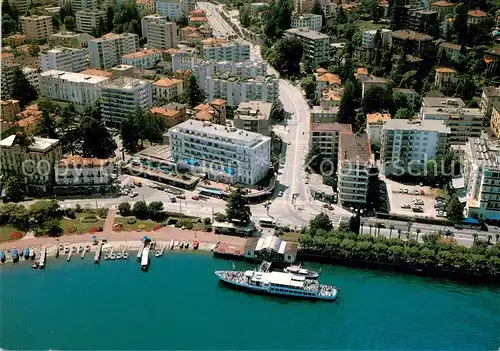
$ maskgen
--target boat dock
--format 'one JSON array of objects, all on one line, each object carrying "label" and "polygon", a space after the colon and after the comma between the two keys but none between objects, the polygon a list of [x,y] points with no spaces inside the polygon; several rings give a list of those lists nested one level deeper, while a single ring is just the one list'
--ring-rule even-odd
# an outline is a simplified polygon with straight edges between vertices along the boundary
[{"label": "boat dock", "polygon": [[84,259],[86,251],[85,248],[84,248],[81,254],[81,259]]},{"label": "boat dock", "polygon": [[142,251],[141,264],[141,270],[146,271],[148,270],[149,262],[149,253],[150,249],[149,246],[145,246]]},{"label": "boat dock", "polygon": [[67,257],[67,261],[70,261],[72,256],[73,250],[73,246],[71,250],[70,248],[70,250]]},{"label": "boat dock", "polygon": [[162,247],[158,250],[158,254],[157,257],[162,257],[164,253],[165,249],[165,246],[160,246]]},{"label": "boat dock", "polygon": [[94,258],[94,263],[97,264],[100,262],[100,259],[102,251],[102,245],[103,245],[102,241],[98,243]]},{"label": "boat dock", "polygon": [[46,257],[46,246],[42,246],[40,253],[39,263],[38,266],[40,269],[44,269]]}]

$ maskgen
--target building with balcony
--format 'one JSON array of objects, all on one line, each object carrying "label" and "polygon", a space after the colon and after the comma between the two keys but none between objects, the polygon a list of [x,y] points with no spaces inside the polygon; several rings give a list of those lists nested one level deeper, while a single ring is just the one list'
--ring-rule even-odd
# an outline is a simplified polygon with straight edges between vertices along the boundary
[{"label": "building with balcony", "polygon": [[192,70],[195,64],[196,60],[196,50],[192,48],[182,48],[171,54],[171,58],[172,70],[174,72],[178,70]]},{"label": "building with balcony", "polygon": [[94,9],[91,10],[87,9],[85,10],[76,11],[76,23],[77,31],[85,33],[92,33],[92,28],[99,28],[99,23],[101,20],[106,24],[107,18],[106,11]]},{"label": "building with balcony", "polygon": [[183,12],[181,6],[181,2],[178,0],[158,0],[156,3],[156,12],[160,15],[166,17],[171,21],[177,22],[181,17]]},{"label": "building with balcony", "polygon": [[190,118],[200,121],[209,122],[216,124],[225,125],[226,121],[226,108],[225,101],[221,99],[215,99],[206,104],[199,104],[198,106],[194,107],[192,111],[190,111]]},{"label": "building with balcony", "polygon": [[112,175],[113,173],[113,163],[107,159],[87,158],[71,155],[60,160],[55,168],[55,179],[54,192],[58,195],[73,195],[77,194],[94,195],[98,194],[103,195],[112,191],[114,179]]},{"label": "building with balcony", "polygon": [[9,100],[2,100],[0,101],[1,107],[1,117],[2,121],[6,121],[8,122],[15,121],[16,119],[16,115],[21,111],[20,109],[19,100],[7,99]]},{"label": "building with balcony", "polygon": [[298,13],[308,13],[312,10],[314,3],[314,1],[312,0],[293,0],[294,11]]},{"label": "building with balcony", "polygon": [[83,111],[85,107],[94,105],[101,97],[101,88],[109,81],[109,77],[95,76],[78,73],[51,70],[40,73],[40,92],[42,96],[55,100],[64,101],[73,103],[78,111]]},{"label": "building with balcony", "polygon": [[421,33],[429,33],[429,30],[432,28],[431,25],[438,23],[438,12],[436,11],[420,9],[421,10],[411,11],[409,12],[408,27],[410,30]]},{"label": "building with balcony", "polygon": [[493,105],[492,110],[490,121],[490,127],[492,131],[497,138],[500,138],[500,104],[496,103],[498,104]]},{"label": "building with balcony", "polygon": [[484,116],[479,109],[473,108],[467,108],[457,107],[453,105],[438,107],[422,107],[420,113],[422,120],[437,120],[444,121],[451,131],[448,141],[450,145],[464,145],[470,137],[480,137],[483,129],[483,122]]},{"label": "building with balcony", "polygon": [[279,95],[279,79],[273,76],[264,77],[260,76],[253,78],[242,78],[235,76],[222,75],[209,77],[205,79],[204,91],[209,101],[213,100],[217,98],[223,99],[227,102],[227,106],[236,107],[242,102],[253,100],[258,100],[273,103],[277,102]]},{"label": "building with balcony", "polygon": [[65,31],[67,32],[61,32],[55,33],[49,36],[48,42],[51,46],[56,47],[60,46],[67,47],[80,48],[82,45],[81,38],[81,34]]},{"label": "building with balcony", "polygon": [[197,74],[199,82],[198,83],[201,88],[205,84],[206,77],[210,77],[224,74],[241,78],[242,79],[251,78],[255,78],[259,76],[266,76],[268,65],[266,61],[244,61],[240,62],[228,61],[218,61],[210,60],[208,61],[201,61],[193,64],[191,68],[193,72]]},{"label": "building with balcony", "polygon": [[432,40],[434,38],[429,35],[409,30],[399,30],[391,33],[392,41],[392,47],[394,48],[394,52],[398,53],[413,54],[411,55],[419,54],[426,51],[432,47],[433,43]]},{"label": "building with balcony", "polygon": [[372,113],[366,115],[367,122],[366,131],[369,136],[371,141],[379,142],[381,138],[383,126],[385,122],[391,119],[391,115],[388,113]]},{"label": "building with balcony", "polygon": [[154,0],[136,0],[136,4],[139,9],[146,13],[153,14],[156,12],[156,1]]},{"label": "building with balcony", "polygon": [[338,165],[339,143],[341,133],[342,134],[352,134],[352,127],[350,124],[328,123],[316,123],[312,122],[310,125],[309,139],[309,143],[311,147],[315,146],[319,147],[321,154],[326,157],[325,160],[330,161],[332,169],[336,169]]},{"label": "building with balcony", "polygon": [[21,66],[18,64],[7,62],[2,62],[0,71],[1,75],[1,99],[9,99],[12,91],[13,80],[13,76],[16,69],[21,69]]},{"label": "building with balcony", "polygon": [[466,144],[462,162],[463,166],[464,181],[467,194],[467,199],[465,209],[467,217],[471,217],[482,218],[486,220],[496,221],[500,220],[500,151],[498,147],[489,140],[484,138],[470,138]]},{"label": "building with balcony", "polygon": [[338,169],[338,196],[342,206],[346,207],[351,206],[361,208],[367,205],[367,199],[368,191],[371,181],[378,173],[372,157],[370,142],[369,138],[366,134],[362,135],[358,135],[343,133],[339,135]]},{"label": "building with balcony", "polygon": [[436,155],[444,153],[448,147],[448,139],[451,133],[451,129],[443,121],[433,120],[420,120],[416,121],[412,120],[392,119],[386,121],[382,128],[381,145],[381,172],[386,175],[404,175],[421,176],[426,166],[427,161],[434,159]]},{"label": "building with balcony", "polygon": [[8,46],[15,47],[20,46],[25,44],[26,42],[27,37],[25,35],[21,34],[15,34],[5,38],[5,42]]},{"label": "building with balcony", "polygon": [[103,120],[109,125],[119,127],[122,121],[129,117],[131,114],[135,114],[138,108],[145,110],[151,108],[154,102],[153,98],[154,94],[151,82],[146,80],[137,79],[128,77],[120,77],[115,80],[103,86],[102,85],[101,113]]},{"label": "building with balcony", "polygon": [[164,125],[166,129],[168,129],[186,120],[186,105],[178,103],[170,103],[160,107],[154,107],[150,110],[155,116],[159,117],[164,121]]},{"label": "building with balcony", "polygon": [[209,38],[202,41],[203,47],[203,60],[227,61],[240,62],[250,60],[250,43],[239,40],[232,40],[232,41],[210,38]]},{"label": "building with balcony", "polygon": [[441,50],[445,52],[448,57],[454,60],[458,60],[459,59],[462,48],[462,46],[448,42],[443,42],[439,44],[439,50]]},{"label": "building with balcony", "polygon": [[22,68],[22,71],[28,81],[31,85],[37,89],[39,88],[39,73],[37,69],[30,67],[26,67],[26,66]]},{"label": "building with balcony", "polygon": [[206,173],[208,178],[232,184],[237,183],[254,185],[267,175],[270,167],[271,138],[260,134],[216,124],[194,120],[188,120],[172,128],[168,132],[171,148],[171,158],[177,162],[179,168],[183,168],[195,174]]},{"label": "building with balcony", "polygon": [[260,101],[249,101],[247,102],[241,102],[235,111],[233,120],[235,128],[237,128],[261,134],[269,137],[270,129],[270,117],[272,109],[272,103]]},{"label": "building with balcony", "polygon": [[291,21],[291,28],[306,28],[315,31],[320,32],[322,28],[323,23],[322,22],[322,16],[310,13],[299,14],[293,13]]},{"label": "building with balcony", "polygon": [[76,12],[82,10],[90,10],[94,9],[98,7],[98,1],[96,0],[71,0],[71,4],[72,10]]},{"label": "building with balcony", "polygon": [[163,78],[153,83],[154,90],[157,101],[163,101],[167,103],[179,100],[182,94],[183,88],[183,81],[178,79],[172,78]]},{"label": "building with balcony", "polygon": [[76,48],[69,48],[63,47],[61,48],[56,48],[45,51],[40,53],[41,68],[42,72],[51,70],[55,70],[73,72],[79,72],[85,69],[86,61],[87,50],[83,48],[78,49]]},{"label": "building with balcony", "polygon": [[40,196],[47,195],[50,191],[54,183],[54,168],[57,163],[62,157],[62,149],[61,145],[57,139],[51,139],[34,137],[34,142],[24,147],[22,144],[23,141],[14,134],[8,137],[0,140],[0,148],[1,170],[4,175],[11,174],[14,172],[22,177],[23,185],[27,194]]},{"label": "building with balcony", "polygon": [[295,38],[301,41],[303,48],[303,56],[308,57],[310,61],[312,66],[315,67],[323,63],[329,62],[330,58],[330,37],[325,34],[305,28],[293,28],[285,31],[285,36]]},{"label": "building with balcony", "polygon": [[454,86],[457,84],[458,80],[457,75],[457,71],[452,68],[446,67],[437,67],[435,70],[435,86],[439,91],[448,92],[452,91]]},{"label": "building with balcony", "polygon": [[115,66],[121,64],[121,55],[135,52],[139,50],[139,36],[135,34],[127,33],[118,34],[110,33],[102,37],[89,41],[88,45],[90,64],[91,68],[102,69],[107,69]]},{"label": "building with balcony", "polygon": [[441,0],[443,1],[440,1],[434,2],[430,4],[430,10],[438,12],[439,18],[443,19],[449,14],[453,14],[455,6],[455,4],[447,1]]},{"label": "building with balcony", "polygon": [[53,34],[52,20],[52,16],[40,16],[35,15],[31,16],[20,16],[19,20],[22,26],[23,33],[26,37],[27,40],[41,40],[48,39],[51,34]]},{"label": "building with balcony", "polygon": [[147,22],[147,33],[146,31],[147,42],[151,47],[167,49],[177,47],[178,41],[178,30],[176,22],[171,22],[164,20],[158,20],[152,21],[152,20]]},{"label": "building with balcony", "polygon": [[[377,30],[368,30],[363,33],[362,46],[368,48],[375,48],[375,39],[378,32]],[[392,39],[391,35],[392,31],[384,28],[380,30],[380,37],[381,43],[383,47],[387,47],[391,45],[391,41]]]},{"label": "building with balcony", "polygon": [[468,11],[467,22],[470,25],[476,25],[480,24],[485,21],[488,17],[487,13],[479,9],[476,9]]},{"label": "building with balcony", "polygon": [[500,103],[500,87],[489,86],[491,87],[484,87],[481,96],[480,106],[481,111],[484,115],[486,120],[489,121],[491,117],[492,113],[493,106]]},{"label": "building with balcony", "polygon": [[135,68],[142,69],[149,69],[154,68],[157,63],[162,60],[163,55],[162,51],[155,49],[146,49],[131,53],[125,54],[121,56],[121,62],[122,64],[134,66]]},{"label": "building with balcony", "polygon": [[147,38],[148,28],[148,24],[151,22],[164,22],[168,21],[167,17],[166,16],[162,16],[158,14],[150,14],[143,17],[142,16],[141,23],[141,34],[142,38]]}]

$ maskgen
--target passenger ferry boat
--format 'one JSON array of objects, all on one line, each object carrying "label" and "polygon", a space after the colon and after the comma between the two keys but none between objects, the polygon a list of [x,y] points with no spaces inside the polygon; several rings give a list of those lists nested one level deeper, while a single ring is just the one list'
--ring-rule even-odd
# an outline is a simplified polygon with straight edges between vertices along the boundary
[{"label": "passenger ferry boat", "polygon": [[338,294],[338,288],[332,286],[319,284],[317,280],[307,278],[307,277],[287,272],[279,272],[275,271],[269,272],[265,272],[248,270],[246,271],[216,271],[215,273],[222,282],[235,286],[248,289],[253,291],[277,295],[312,299],[335,300]]}]

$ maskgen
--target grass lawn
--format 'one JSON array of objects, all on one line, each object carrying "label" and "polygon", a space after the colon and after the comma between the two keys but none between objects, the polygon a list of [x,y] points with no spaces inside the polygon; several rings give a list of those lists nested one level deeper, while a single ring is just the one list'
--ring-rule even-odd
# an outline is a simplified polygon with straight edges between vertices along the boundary
[{"label": "grass lawn", "polygon": [[[65,218],[61,220],[61,226],[63,227],[65,235],[66,234],[67,234],[90,233],[90,228],[94,227],[96,228],[100,227],[104,227],[104,222],[106,221],[98,219],[96,222],[90,223],[85,223],[81,221],[82,215],[79,219],[77,215],[77,219],[71,219]],[[71,233],[69,229],[73,226],[77,227],[76,228],[76,232]]]},{"label": "grass lawn", "polygon": [[[135,223],[131,224],[128,223],[128,219],[134,217],[121,217],[117,216],[116,215],[114,224],[120,223],[123,226],[122,231],[137,231],[138,229],[147,230],[151,230],[155,227],[154,226],[158,224],[160,225],[162,224],[151,220],[141,220],[137,219]],[[144,226],[140,229],[139,226]]]},{"label": "grass lawn", "polygon": [[299,242],[300,232],[291,231],[289,232],[284,232],[281,236],[282,239],[286,241],[293,242]]},{"label": "grass lawn", "polygon": [[9,241],[7,240],[12,240],[12,234],[15,232],[21,232],[21,231],[11,226],[7,225],[8,226],[0,226],[0,242]]},{"label": "grass lawn", "polygon": [[390,26],[387,24],[375,24],[371,21],[359,21],[359,27],[362,32],[370,30],[375,30],[384,28],[388,28]]}]

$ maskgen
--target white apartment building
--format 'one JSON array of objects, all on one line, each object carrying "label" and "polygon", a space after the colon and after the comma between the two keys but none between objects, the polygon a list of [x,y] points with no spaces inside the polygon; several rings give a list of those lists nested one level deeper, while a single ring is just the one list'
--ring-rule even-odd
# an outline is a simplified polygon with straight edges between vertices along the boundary
[{"label": "white apartment building", "polygon": [[166,17],[171,21],[177,21],[181,18],[182,14],[181,4],[180,0],[160,0],[156,2],[156,10],[159,15]]},{"label": "white apartment building", "polygon": [[310,125],[309,138],[309,143],[311,146],[316,146],[320,149],[321,155],[325,156],[325,159],[332,160],[332,169],[337,169],[338,165],[339,143],[340,134],[352,134],[352,126],[349,124],[315,122],[311,119],[313,121]]},{"label": "white apartment building", "polygon": [[178,40],[177,25],[175,22],[169,22],[162,20],[154,21],[148,22],[147,27],[147,42],[149,46],[157,48],[161,48],[166,49],[173,48],[177,47]]},{"label": "white apartment building", "polygon": [[489,86],[483,89],[481,97],[480,106],[481,111],[485,116],[488,121],[491,118],[493,106],[500,102],[500,87]]},{"label": "white apartment building", "polygon": [[439,120],[444,121],[446,125],[450,127],[451,133],[449,137],[449,145],[462,145],[466,143],[470,137],[476,138],[480,137],[483,129],[483,122],[484,116],[480,110],[476,108],[465,108],[448,105],[450,106],[436,107],[422,107],[420,113],[422,120]]},{"label": "white apartment building", "polygon": [[231,127],[194,120],[188,120],[168,130],[168,135],[171,146],[171,156],[177,163],[179,167],[186,169],[193,173],[206,173],[208,178],[229,183],[240,183],[253,185],[266,176],[270,167],[271,138],[260,134]]},{"label": "white apartment building", "polygon": [[391,119],[391,115],[387,113],[373,113],[371,114],[367,114],[367,120],[366,131],[371,141],[375,141],[379,142],[381,138],[383,126],[385,122]]},{"label": "white apartment building", "polygon": [[309,58],[313,67],[315,67],[323,63],[329,62],[330,58],[330,37],[327,35],[314,30],[310,30],[306,28],[293,28],[285,31],[285,35],[289,37],[293,37],[298,39],[302,42],[303,48],[304,56]]},{"label": "white apartment building", "polygon": [[500,221],[500,149],[487,139],[479,138],[470,138],[466,144],[462,162],[464,175],[464,181],[467,192],[467,199],[465,209],[467,217],[477,216],[486,220],[491,220]]},{"label": "white apartment building", "polygon": [[54,70],[40,73],[40,92],[42,96],[61,101],[73,102],[78,111],[82,111],[85,107],[94,105],[101,98],[101,89],[104,84],[108,82],[109,78],[101,76],[92,76],[92,75]]},{"label": "white apartment building", "polygon": [[204,85],[207,77],[210,77],[224,73],[233,76],[241,78],[255,78],[259,76],[267,76],[268,63],[264,61],[245,61],[241,62],[225,61],[212,61],[202,61],[194,64],[192,67],[188,68],[198,75],[199,83],[200,87]]},{"label": "white apartment building", "polygon": [[231,41],[219,40],[214,39],[210,38],[211,39],[204,40],[203,53],[203,60],[227,61],[231,61],[238,62],[250,60],[250,44],[247,42],[236,40]]},{"label": "white apartment building", "polygon": [[2,161],[0,164],[2,174],[7,174],[15,172],[24,177],[23,181],[27,192],[30,194],[39,196],[46,195],[53,184],[53,170],[55,165],[62,157],[62,148],[58,139],[51,139],[34,137],[34,142],[26,148],[19,145],[16,135],[12,135],[8,137],[0,140],[0,158]]},{"label": "white apartment building", "polygon": [[121,55],[138,51],[139,49],[139,36],[135,34],[127,33],[118,34],[110,33],[102,37],[89,41],[88,46],[90,62],[90,67],[98,69],[107,69],[120,64],[121,62]]},{"label": "white apartment building", "polygon": [[314,31],[320,32],[322,28],[323,23],[322,22],[322,16],[310,13],[301,14],[293,13],[291,21],[291,28],[307,28]]},{"label": "white apartment building", "polygon": [[[377,30],[370,30],[364,32],[362,42],[362,46],[365,47],[370,48],[374,48],[375,39],[377,34]],[[381,42],[383,47],[387,47],[391,45],[392,39],[391,35],[392,31],[388,29],[381,29],[380,32]]]},{"label": "white apartment building", "polygon": [[227,106],[236,107],[242,102],[253,100],[259,100],[272,103],[278,102],[279,94],[279,79],[275,77],[264,77],[260,76],[253,78],[243,78],[232,76],[230,78],[213,76],[205,79],[204,91],[207,97],[208,101],[218,98],[226,100]]},{"label": "white apartment building", "polygon": [[96,0],[71,0],[71,4],[72,10],[76,12],[82,10],[90,10],[94,9],[98,7],[98,1]]},{"label": "white apartment building", "polygon": [[112,186],[114,180],[112,176],[113,170],[113,163],[106,159],[87,158],[71,155],[60,160],[55,168],[55,183],[54,190],[57,195],[82,194],[101,194],[110,193]]},{"label": "white apartment building", "polygon": [[415,175],[420,174],[425,168],[426,162],[433,159],[439,154],[445,152],[448,146],[448,139],[451,133],[450,127],[446,126],[443,121],[433,120],[427,120],[417,121],[398,119],[386,120],[382,130],[381,145],[381,170],[383,174],[387,174],[402,175],[406,174]]},{"label": "white apartment building", "polygon": [[107,125],[120,126],[121,122],[132,114],[135,114],[138,108],[145,110],[151,108],[154,102],[153,91],[152,85],[150,81],[126,77],[120,77],[102,87],[101,110],[101,114],[103,119]]},{"label": "white apartment building", "polygon": [[121,59],[121,63],[126,65],[130,65],[135,67],[139,69],[147,69],[154,68],[157,62],[161,61],[162,57],[162,51],[155,49],[147,49],[131,53],[122,55]]},{"label": "white apartment building", "polygon": [[192,48],[182,48],[177,51],[171,55],[172,72],[176,72],[178,70],[192,70],[194,66],[197,61],[196,56],[196,49]]},{"label": "white apartment building", "polygon": [[39,88],[39,75],[38,70],[31,67],[26,67],[26,66],[22,68],[22,70],[27,79],[30,83],[32,85],[36,88]]},{"label": "white apartment building", "polygon": [[371,178],[377,176],[377,171],[371,151],[371,147],[369,138],[366,134],[362,135],[358,135],[343,133],[339,135],[339,148],[337,172],[338,176],[338,196],[343,207],[354,206],[359,208],[367,205],[367,198],[368,190]]},{"label": "white apartment building", "polygon": [[162,16],[158,14],[151,14],[144,16],[141,20],[141,36],[144,38],[148,37],[147,36],[148,29],[148,25],[150,22],[167,21],[168,21],[166,16]]},{"label": "white apartment building", "polygon": [[76,17],[76,23],[77,31],[90,34],[92,32],[92,28],[99,28],[99,22],[101,18],[106,24],[107,18],[106,11],[102,11],[95,9],[91,10],[83,10],[77,11],[75,15]]},{"label": "white apartment building", "polygon": [[42,72],[50,70],[55,70],[73,72],[79,72],[85,69],[86,61],[87,49],[83,48],[79,49],[73,48],[60,47],[62,48],[56,48],[40,53],[40,57],[41,67]]}]

